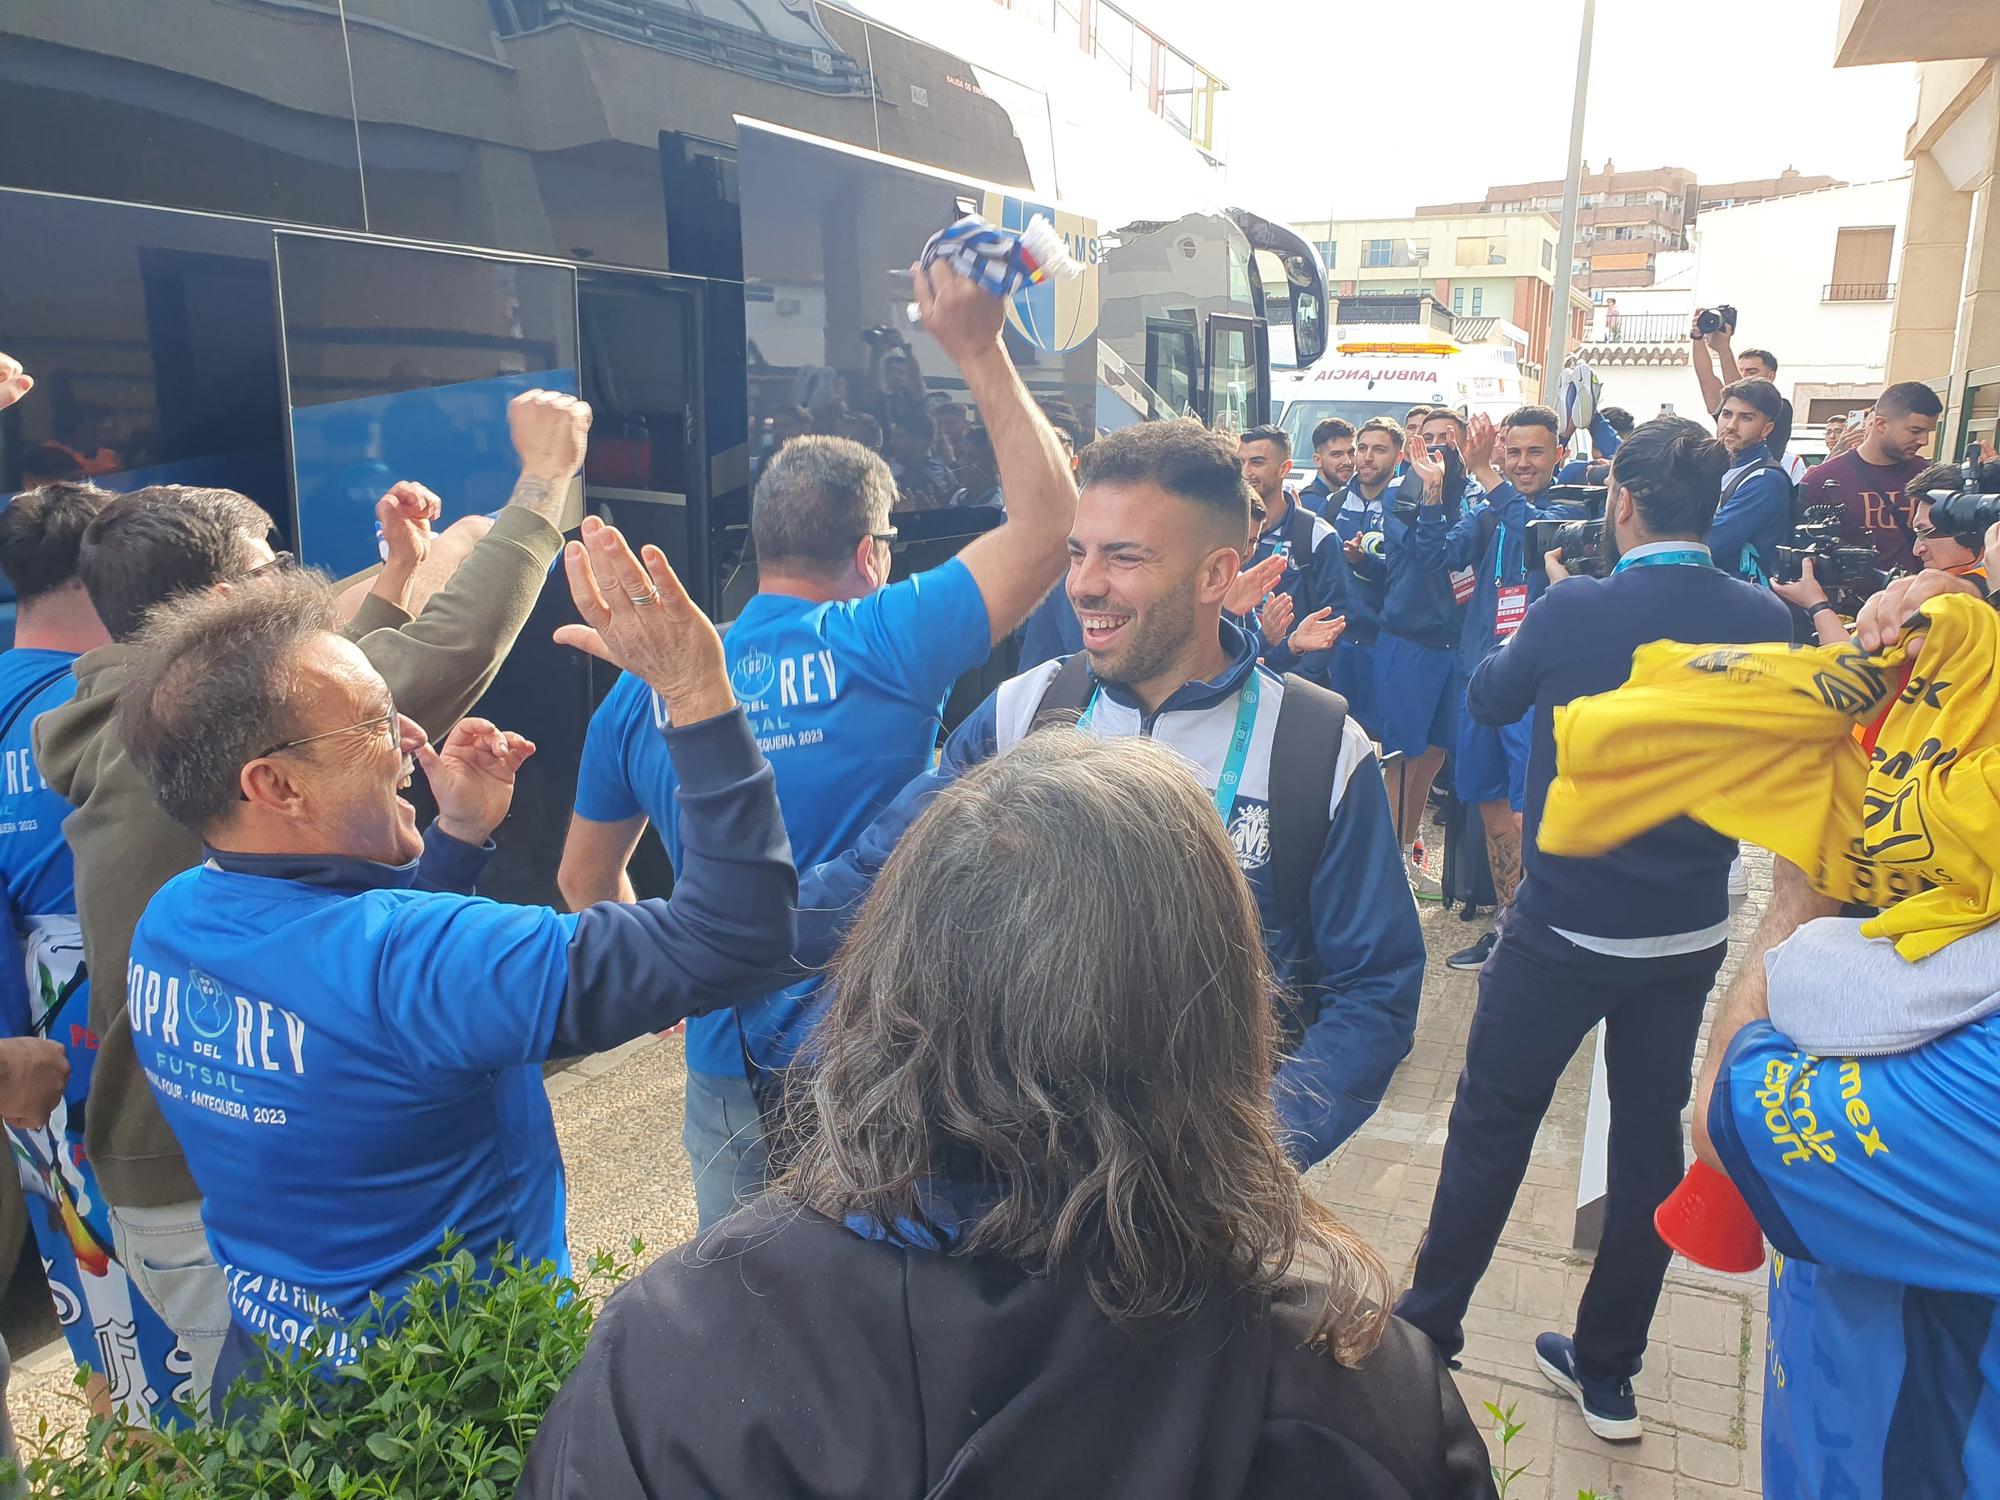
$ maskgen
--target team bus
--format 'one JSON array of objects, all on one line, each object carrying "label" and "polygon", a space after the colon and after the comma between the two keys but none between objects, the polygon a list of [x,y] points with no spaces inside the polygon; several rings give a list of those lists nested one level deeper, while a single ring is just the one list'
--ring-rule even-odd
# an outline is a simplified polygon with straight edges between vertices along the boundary
[{"label": "team bus", "polygon": [[[0,344],[37,376],[35,393],[0,417],[0,495],[70,474],[120,490],[161,481],[229,485],[264,504],[291,551],[340,577],[373,563],[372,501],[393,478],[418,478],[446,499],[446,519],[499,507],[514,477],[503,405],[532,384],[580,392],[596,413],[579,505],[666,549],[701,604],[725,618],[755,583],[746,535],[750,487],[776,422],[842,391],[856,408],[890,363],[930,401],[963,396],[946,361],[908,321],[906,269],[927,235],[969,209],[1009,222],[1048,212],[1090,274],[1010,313],[1009,344],[1037,392],[1098,426],[1187,411],[1229,427],[1268,419],[1271,321],[1295,330],[1306,363],[1324,342],[1326,282],[1311,248],[1279,226],[1221,203],[1201,157],[1129,100],[1096,100],[1049,40],[993,7],[976,57],[913,34],[932,7],[905,4],[907,26],[823,0],[343,0],[12,0],[0,13]],[[571,605],[551,587],[481,711],[533,729],[543,750],[526,770],[492,889],[515,899],[550,900],[583,732],[608,674],[548,639]],[[968,505],[912,516],[903,567],[931,566],[996,515]]]}]

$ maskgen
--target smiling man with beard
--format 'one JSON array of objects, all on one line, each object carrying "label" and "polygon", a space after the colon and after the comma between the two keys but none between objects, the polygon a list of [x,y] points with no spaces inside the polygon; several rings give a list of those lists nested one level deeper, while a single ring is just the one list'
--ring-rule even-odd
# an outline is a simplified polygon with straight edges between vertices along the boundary
[{"label": "smiling man with beard", "polygon": [[856,850],[807,874],[800,883],[801,960],[825,963],[896,841],[936,791],[1059,715],[1096,737],[1146,735],[1182,753],[1211,794],[1256,901],[1269,956],[1282,987],[1281,1024],[1287,1047],[1274,1099],[1290,1156],[1302,1167],[1324,1158],[1370,1117],[1413,1037],[1425,953],[1373,747],[1351,719],[1316,741],[1281,733],[1280,716],[1297,694],[1304,709],[1336,699],[1297,678],[1283,678],[1257,665],[1257,642],[1222,615],[1250,521],[1251,497],[1233,440],[1186,420],[1140,424],[1100,439],[1083,453],[1066,589],[1083,629],[1083,653],[1040,666],[1003,684],[952,736],[937,767],[915,779],[864,833]]},{"label": "smiling man with beard", "polygon": [[[330,591],[312,574],[275,575],[162,604],[143,635],[119,709],[120,737],[166,813],[203,842],[204,862],[163,885],[133,931],[125,994],[135,1052],[202,1195],[202,1220],[228,1285],[228,1331],[214,1377],[216,1416],[233,1375],[256,1358],[259,1338],[338,1363],[350,1352],[344,1327],[380,1297],[390,1305],[451,1231],[483,1262],[502,1244],[568,1271],[562,1166],[539,1065],[553,1057],[598,1051],[760,992],[790,950],[795,879],[772,776],[731,693],[720,640],[654,547],[641,567],[616,531],[590,519],[566,560],[583,626],[564,626],[557,636],[644,678],[672,712],[663,737],[678,779],[682,863],[672,899],[600,903],[574,914],[487,901],[470,894],[532,743],[466,718],[434,749],[359,648],[336,633]],[[424,835],[402,796],[416,764],[428,778],[440,812]]]}]

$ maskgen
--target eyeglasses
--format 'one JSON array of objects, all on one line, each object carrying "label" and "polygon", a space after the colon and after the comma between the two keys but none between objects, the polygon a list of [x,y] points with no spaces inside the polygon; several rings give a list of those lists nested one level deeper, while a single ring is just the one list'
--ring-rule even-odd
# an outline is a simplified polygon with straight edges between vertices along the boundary
[{"label": "eyeglasses", "polygon": [[297,558],[290,550],[277,550],[268,561],[258,564],[241,575],[242,580],[252,579],[266,573],[278,573],[287,572],[297,567]]},{"label": "eyeglasses", "polygon": [[336,729],[325,731],[272,746],[252,759],[260,759],[326,739],[365,730],[382,732],[400,745],[400,737],[397,732],[399,714],[392,709],[386,714]]},{"label": "eyeglasses", "polygon": [[867,534],[868,539],[893,546],[899,537],[899,529],[892,525],[882,530],[871,532]]}]

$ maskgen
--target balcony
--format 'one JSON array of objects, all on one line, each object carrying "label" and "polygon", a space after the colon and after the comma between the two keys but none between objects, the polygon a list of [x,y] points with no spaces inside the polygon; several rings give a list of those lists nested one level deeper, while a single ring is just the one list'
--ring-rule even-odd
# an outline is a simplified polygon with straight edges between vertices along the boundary
[{"label": "balcony", "polygon": [[1614,322],[1606,312],[1586,331],[1585,342],[1589,344],[1658,344],[1688,342],[1690,328],[1690,315],[1681,313],[1654,313],[1621,315]]},{"label": "balcony", "polygon": [[1824,286],[1822,302],[1876,302],[1894,300],[1897,283],[1883,282],[1879,283],[1829,283]]},{"label": "balcony", "polygon": [[1452,314],[1427,294],[1362,292],[1337,298],[1336,322],[1341,325],[1363,326],[1406,323],[1426,325],[1449,336],[1454,327]]}]

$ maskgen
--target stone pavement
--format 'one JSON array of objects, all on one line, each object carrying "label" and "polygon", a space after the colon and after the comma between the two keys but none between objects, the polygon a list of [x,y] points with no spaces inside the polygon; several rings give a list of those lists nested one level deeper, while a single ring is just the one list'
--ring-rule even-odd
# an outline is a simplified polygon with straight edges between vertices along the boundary
[{"label": "stone pavement", "polygon": [[[1589,1269],[1589,1256],[1571,1248],[1593,1047],[1587,1041],[1564,1076],[1499,1248],[1470,1310],[1458,1386],[1476,1420],[1490,1428],[1482,1403],[1512,1404],[1525,1429],[1512,1445],[1510,1466],[1528,1466],[1509,1492],[1510,1500],[1575,1500],[1580,1490],[1625,1500],[1709,1500],[1761,1494],[1758,1462],[1765,1323],[1766,1276],[1714,1274],[1675,1259],[1654,1325],[1646,1367],[1634,1383],[1647,1435],[1636,1443],[1610,1444],[1590,1434],[1572,1400],[1550,1388],[1534,1363],[1533,1340],[1542,1330],[1568,1331]],[[1452,1099],[1477,995],[1477,975],[1447,970],[1442,960],[1484,929],[1426,905],[1423,915],[1429,963],[1416,1044],[1373,1120],[1338,1153],[1309,1174],[1307,1185],[1382,1253],[1399,1288],[1407,1285],[1435,1189]],[[1769,858],[1752,853],[1750,900],[1737,915],[1726,983],[1769,895]]]},{"label": "stone pavement", "polygon": [[[1569,1327],[1589,1261],[1569,1248],[1589,1082],[1590,1048],[1584,1047],[1564,1077],[1503,1242],[1471,1308],[1460,1388],[1475,1419],[1487,1428],[1482,1403],[1513,1404],[1526,1429],[1512,1447],[1511,1463],[1528,1467],[1510,1491],[1510,1500],[1574,1500],[1580,1489],[1626,1500],[1710,1500],[1757,1495],[1758,1416],[1763,1384],[1764,1274],[1725,1278],[1675,1262],[1654,1328],[1654,1345],[1636,1387],[1649,1434],[1637,1444],[1605,1444],[1587,1432],[1572,1402],[1549,1389],[1533,1364],[1532,1338],[1544,1329]],[[692,1236],[693,1194],[680,1142],[683,1053],[678,1037],[648,1040],[552,1072],[548,1086],[567,1165],[569,1228],[575,1257],[642,1239],[649,1257]],[[1311,1189],[1368,1238],[1403,1285],[1427,1219],[1458,1070],[1476,996],[1476,976],[1445,969],[1443,959],[1483,929],[1427,907],[1423,921],[1431,957],[1416,1045],[1368,1127],[1307,1179]],[[9,1404],[24,1435],[44,1416],[65,1427],[79,1419],[61,1342],[18,1358]],[[1738,919],[1739,937],[1747,937],[1768,889],[1768,861],[1753,871],[1753,899]]]}]

